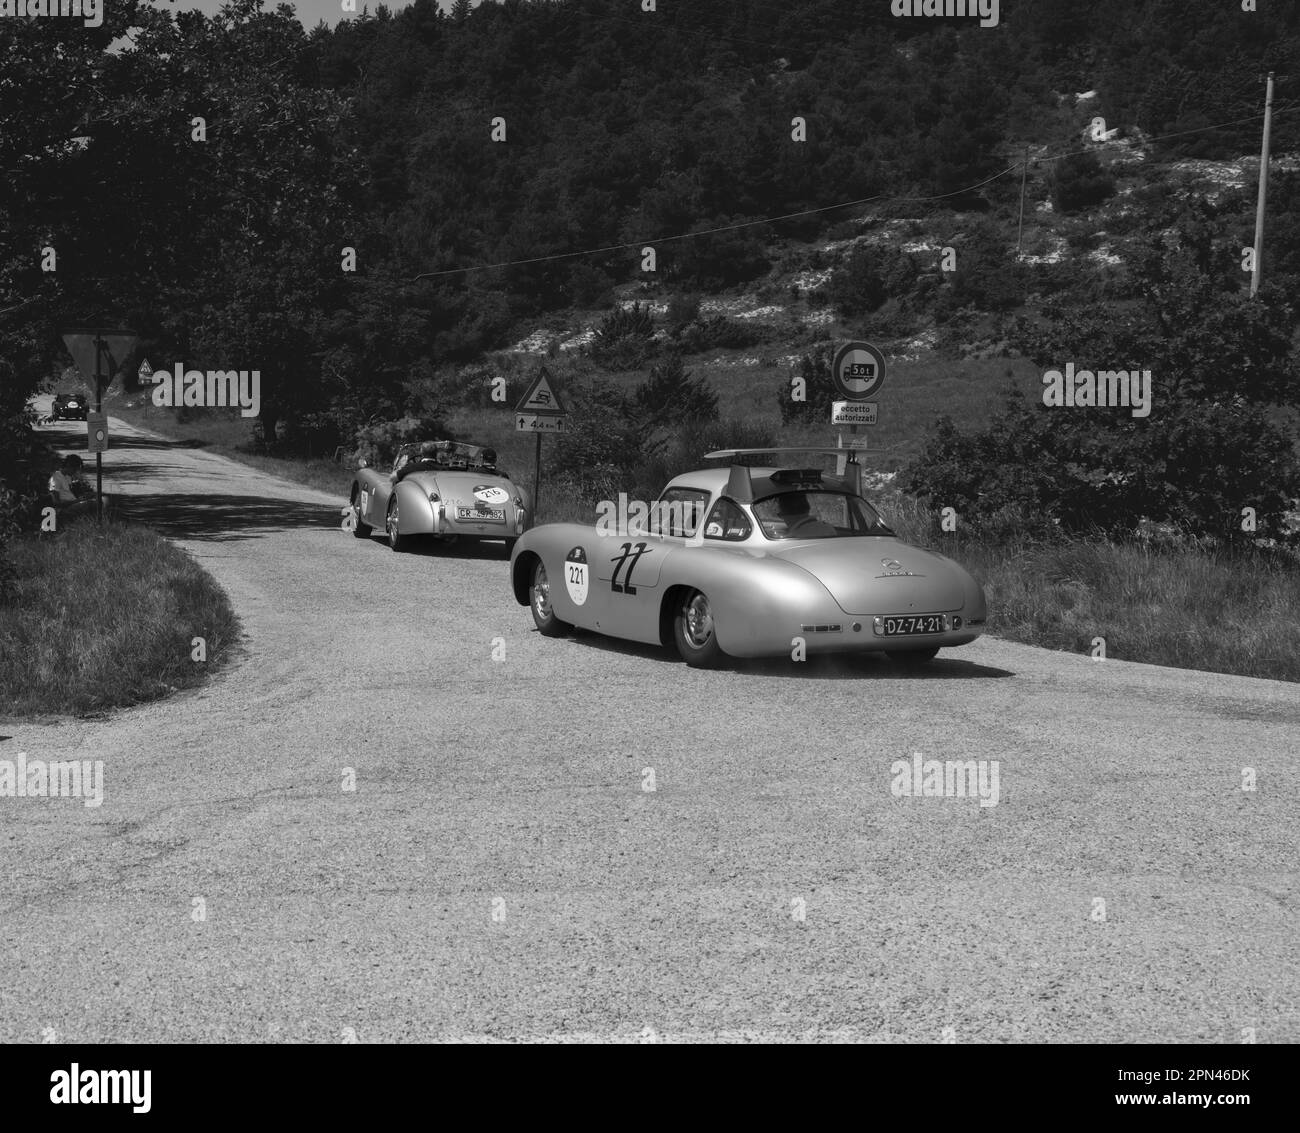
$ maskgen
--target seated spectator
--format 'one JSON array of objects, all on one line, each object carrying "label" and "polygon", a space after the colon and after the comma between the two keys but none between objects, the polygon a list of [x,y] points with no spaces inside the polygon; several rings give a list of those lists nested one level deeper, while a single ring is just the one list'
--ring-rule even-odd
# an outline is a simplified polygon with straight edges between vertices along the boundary
[{"label": "seated spectator", "polygon": [[95,504],[93,490],[80,479],[82,464],[81,458],[75,454],[67,454],[56,468],[49,480],[48,487],[54,505],[61,516],[69,517],[92,510]]}]

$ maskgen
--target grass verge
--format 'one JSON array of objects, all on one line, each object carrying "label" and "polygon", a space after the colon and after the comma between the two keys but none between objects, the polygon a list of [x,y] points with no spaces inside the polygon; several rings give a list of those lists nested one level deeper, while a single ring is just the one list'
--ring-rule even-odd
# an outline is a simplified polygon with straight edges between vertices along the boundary
[{"label": "grass verge", "polygon": [[1044,542],[1013,538],[996,541],[940,533],[934,512],[910,496],[884,492],[879,507],[902,539],[952,557],[980,580],[990,601],[989,633],[1000,638],[1081,655],[1093,655],[1097,638],[1104,639],[1105,658],[1300,683],[1300,653],[1293,645],[1300,633],[1300,562],[1290,551],[1261,548],[1216,550],[1190,542],[1118,543],[1100,538]]},{"label": "grass verge", "polygon": [[[18,572],[13,589],[0,598],[0,716],[13,718],[90,714],[158,698],[180,689],[198,685],[229,656],[240,632],[238,620],[223,590],[184,552],[146,528],[110,521],[102,527],[81,519],[57,535],[26,535],[10,545],[10,559]],[[200,663],[192,658],[195,638],[203,637],[206,660]]]}]

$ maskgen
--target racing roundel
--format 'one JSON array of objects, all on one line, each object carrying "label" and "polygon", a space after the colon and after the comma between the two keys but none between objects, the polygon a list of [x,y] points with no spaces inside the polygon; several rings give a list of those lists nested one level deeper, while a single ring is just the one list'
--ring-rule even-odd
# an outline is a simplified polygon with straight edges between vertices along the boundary
[{"label": "racing roundel", "polygon": [[508,492],[499,486],[483,485],[477,485],[472,490],[474,498],[482,503],[492,505],[498,505],[506,503],[509,498]]},{"label": "racing roundel", "polygon": [[576,606],[582,606],[587,599],[589,590],[589,568],[585,550],[580,546],[572,549],[566,557],[564,565],[564,579],[567,593]]}]

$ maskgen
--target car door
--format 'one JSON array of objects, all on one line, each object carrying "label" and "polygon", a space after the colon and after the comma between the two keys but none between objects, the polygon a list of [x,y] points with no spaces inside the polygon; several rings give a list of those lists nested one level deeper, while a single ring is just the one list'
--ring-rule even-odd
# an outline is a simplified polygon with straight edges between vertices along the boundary
[{"label": "car door", "polygon": [[661,582],[663,569],[670,554],[681,553],[688,537],[694,534],[708,501],[709,493],[700,489],[674,488],[665,492],[652,510],[647,530],[634,529],[626,536],[605,536],[598,539],[593,564],[598,603],[593,609],[597,628],[602,632],[645,642],[657,642],[659,638],[659,610],[663,593]]},{"label": "car door", "polygon": [[373,469],[362,470],[358,480],[361,521],[373,527],[384,527],[388,498],[391,493],[392,484],[387,475]]}]

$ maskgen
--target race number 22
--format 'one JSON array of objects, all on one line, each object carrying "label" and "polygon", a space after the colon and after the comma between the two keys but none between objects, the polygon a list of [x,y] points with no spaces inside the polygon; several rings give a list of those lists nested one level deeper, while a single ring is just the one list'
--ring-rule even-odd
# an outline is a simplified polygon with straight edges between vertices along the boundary
[{"label": "race number 22", "polygon": [[[631,578],[634,567],[646,550],[647,546],[643,541],[634,545],[630,543],[623,543],[620,548],[621,554],[612,560],[615,564],[611,580],[611,592],[633,595],[637,593],[636,588],[631,583]],[[627,564],[622,583],[619,582],[619,573],[623,568],[625,563]]]}]

